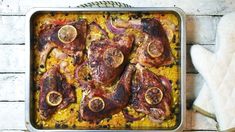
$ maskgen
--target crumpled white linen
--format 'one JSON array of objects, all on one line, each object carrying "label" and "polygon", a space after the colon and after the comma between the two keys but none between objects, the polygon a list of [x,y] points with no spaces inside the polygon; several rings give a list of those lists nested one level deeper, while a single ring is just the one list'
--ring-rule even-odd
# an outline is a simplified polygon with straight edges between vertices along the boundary
[{"label": "crumpled white linen", "polygon": [[191,53],[192,61],[195,67],[205,80],[205,83],[202,88],[199,95],[194,103],[194,106],[210,114],[215,115],[219,125],[219,129],[222,131],[235,130],[235,13],[231,13],[222,17],[219,23],[217,28],[216,45],[217,48],[214,53],[212,53],[201,46],[197,45],[192,46]]}]

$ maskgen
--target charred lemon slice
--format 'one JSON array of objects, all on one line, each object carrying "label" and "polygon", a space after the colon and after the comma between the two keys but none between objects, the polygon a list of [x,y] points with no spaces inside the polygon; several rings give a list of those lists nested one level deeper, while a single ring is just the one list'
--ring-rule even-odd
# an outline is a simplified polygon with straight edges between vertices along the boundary
[{"label": "charred lemon slice", "polygon": [[85,84],[89,81],[92,80],[92,77],[90,73],[91,73],[91,69],[89,67],[87,62],[84,62],[84,63],[77,67],[75,71],[75,77],[78,81],[81,86],[81,84]]},{"label": "charred lemon slice", "polygon": [[75,41],[75,39],[77,36],[77,31],[75,27],[71,25],[65,25],[61,27],[58,32],[58,37],[61,42],[66,43],[71,43],[74,39]]},{"label": "charred lemon slice", "polygon": [[154,58],[158,57],[162,55],[164,49],[161,41],[157,40],[153,40],[155,41],[150,41],[152,42],[148,43],[147,48],[147,52],[150,56]]},{"label": "charred lemon slice", "polygon": [[105,105],[105,104],[102,98],[100,97],[95,97],[91,99],[88,104],[89,109],[94,112],[98,112],[104,109]]},{"label": "charred lemon slice", "polygon": [[109,48],[104,52],[103,59],[106,65],[107,65],[111,67],[116,68],[120,66],[123,62],[124,60],[124,56],[123,54],[119,49],[115,48]]},{"label": "charred lemon slice", "polygon": [[57,106],[61,103],[63,99],[62,98],[62,94],[56,91],[52,91],[48,92],[48,94],[46,96],[46,101],[48,105],[53,106]]},{"label": "charred lemon slice", "polygon": [[145,99],[147,103],[151,105],[155,105],[159,103],[160,103],[161,99],[162,101],[163,96],[163,92],[157,87],[152,87],[148,89],[145,93]]}]

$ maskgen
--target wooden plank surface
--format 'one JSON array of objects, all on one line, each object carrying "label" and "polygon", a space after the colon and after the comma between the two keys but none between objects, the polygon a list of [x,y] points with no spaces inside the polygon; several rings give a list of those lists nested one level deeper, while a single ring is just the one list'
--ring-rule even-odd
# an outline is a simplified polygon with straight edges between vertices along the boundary
[{"label": "wooden plank surface", "polygon": [[7,44],[13,44],[17,43],[19,44],[24,43],[25,27],[25,16],[0,16],[0,28],[2,33],[0,35],[0,43]]},{"label": "wooden plank surface", "polygon": [[[25,115],[24,111],[25,103],[23,102],[0,102],[0,108],[4,108],[5,109],[0,109],[0,118],[5,120],[0,123],[0,132],[2,128],[2,130],[6,130],[11,129],[26,130],[25,124],[24,119],[25,121]],[[215,121],[214,121],[211,119],[194,112],[192,110],[188,110],[186,114],[187,114],[186,125],[185,130],[198,130],[199,127],[200,129],[201,130],[216,130],[215,125]],[[196,123],[198,122],[201,122],[201,124]]]},{"label": "wooden plank surface", "polygon": [[[9,102],[14,101],[14,102],[19,101],[24,101],[25,99],[25,75],[23,74],[0,74],[0,102],[4,102],[5,101]],[[199,74],[187,74],[186,79],[187,79],[186,88],[186,92],[187,100],[192,101],[190,100],[194,100],[197,96],[202,86],[204,80],[203,79]]]},{"label": "wooden plank surface", "polygon": [[[5,120],[0,120],[0,131],[25,131],[26,129],[24,125],[24,101],[25,83],[24,81],[25,77],[24,73],[25,67],[25,50],[24,41],[25,15],[28,10],[33,7],[75,7],[80,4],[89,2],[93,0],[74,0],[63,2],[65,1],[50,0],[52,1],[44,0],[36,0],[32,1],[28,0],[2,0],[0,3],[0,31],[3,31],[0,34],[0,63],[1,61],[0,70],[0,108],[5,108],[0,110],[0,118]],[[186,85],[188,105],[186,126],[184,130],[187,131],[212,131],[216,130],[216,122],[197,113],[193,112],[190,108],[191,104],[197,95],[204,81],[202,77],[197,72],[193,66],[189,54],[189,50],[193,44],[201,44],[206,48],[213,51],[215,42],[216,26],[222,15],[235,10],[235,1],[231,0],[199,0],[195,1],[181,0],[145,0],[145,6],[166,7],[170,7],[174,6],[182,8],[187,13],[187,54],[187,83]],[[116,0],[138,7],[142,7],[144,3],[134,0]]]},{"label": "wooden plank surface", "polygon": [[206,130],[213,130],[213,131],[217,130],[216,127],[216,122],[212,119],[204,116],[191,110],[188,110],[186,114],[187,119],[186,117],[187,124],[186,122],[186,128],[183,130],[188,130],[192,131],[197,130],[203,131]]},{"label": "wooden plank surface", "polygon": [[0,132],[2,128],[4,130],[9,129],[18,129],[23,130],[21,129],[26,129],[25,126],[25,107],[25,103],[23,102],[0,102],[0,118],[1,116],[0,130]]},{"label": "wooden plank surface", "polygon": [[[187,33],[187,43],[190,44],[214,44],[215,39],[216,27],[217,23],[220,18],[220,16],[187,16],[186,23],[187,30],[186,35]],[[4,34],[0,34],[0,44],[20,44],[24,43],[25,35],[25,16],[0,16],[0,28],[3,33],[4,31]]]},{"label": "wooden plank surface", "polygon": [[[24,55],[24,45],[0,45],[0,55],[4,57],[1,59],[0,71],[4,73],[7,72],[15,72],[19,71],[24,72],[25,68]],[[0,74],[0,100],[13,100],[15,101],[24,99],[23,92],[24,94],[24,74]],[[187,92],[187,98],[191,100],[196,98],[194,97],[196,97],[199,90],[200,90],[203,79],[197,74],[192,74],[197,72],[193,67],[193,66],[190,62],[192,61],[188,53],[187,56],[187,70],[189,74],[187,74],[187,86],[186,84]],[[212,50],[213,46],[214,45],[201,45],[208,49]],[[189,52],[190,46],[190,44],[187,49],[187,53]],[[8,95],[12,95],[13,96],[8,96]],[[10,56],[12,57],[7,57]]]},{"label": "wooden plank surface", "polygon": [[220,18],[221,17],[215,16],[187,16],[186,22],[186,26],[187,32],[186,30],[187,38],[187,43],[192,44],[196,44],[194,43],[201,44],[214,44],[215,42],[216,31],[216,27]]},{"label": "wooden plank surface", "polygon": [[[188,102],[191,103],[191,101],[193,101],[198,95],[204,83],[204,80],[200,74],[187,74],[186,79],[186,97]],[[191,105],[190,103],[189,105]]]},{"label": "wooden plank surface", "polygon": [[[127,0],[129,1],[123,0],[115,0],[117,1],[126,3],[135,7],[144,7],[142,6],[149,7],[178,7],[184,10],[187,14],[200,15],[222,15],[224,14],[235,10],[235,2],[232,0],[195,0],[191,1],[187,0],[174,0],[176,1],[168,0],[145,0],[144,3],[140,2],[136,2],[136,0]],[[0,14],[8,15],[22,15],[26,13],[30,8],[35,7],[75,7],[80,4],[89,3],[87,2],[91,2],[94,0],[82,0],[76,1],[78,0],[72,0],[64,2],[64,1],[53,0],[47,1],[49,0],[36,0],[32,1],[28,0],[2,0],[1,3],[2,5]]]},{"label": "wooden plank surface", "polygon": [[[8,105],[12,101],[24,101],[24,85],[25,87],[24,80],[24,75],[23,73],[21,74],[0,74],[0,102],[5,102],[6,100]],[[192,74],[187,74],[187,83],[186,87],[187,91],[187,100],[192,101],[190,100],[194,100],[198,93],[202,85],[203,80],[199,74],[198,74],[190,73]],[[14,52],[9,52],[10,56],[13,56],[15,53],[17,57],[17,54],[23,54],[24,52],[22,49],[20,53],[18,48],[13,48],[16,47],[24,47],[24,45],[0,45],[0,49],[9,51],[5,49],[14,49],[13,51]],[[195,113],[190,113],[192,114],[188,114],[187,118],[191,118],[189,119],[194,121],[199,123],[199,124],[207,122],[203,116],[199,116]],[[19,67],[16,67],[19,65],[17,65],[17,61],[11,61],[11,59],[15,59],[10,57],[8,61],[12,62],[16,62],[16,63],[4,63],[1,65],[5,66],[9,64],[11,64],[7,67],[12,67],[16,68],[14,71],[19,70],[24,70],[24,65]],[[204,129],[204,126],[198,125],[197,123],[193,123],[196,125],[192,128],[195,130],[200,129]],[[211,128],[209,129],[214,129],[214,125],[209,126],[207,125],[205,126]],[[190,130],[192,129],[188,123],[187,129]],[[211,45],[202,45],[207,48]],[[197,117],[195,121],[193,117]]]},{"label": "wooden plank surface", "polygon": [[[25,70],[25,45],[1,45],[0,43],[0,53],[1,59],[0,72],[24,72]],[[189,53],[192,45],[187,45],[187,52],[186,50],[187,56],[187,73],[195,73],[197,72],[194,67],[191,61],[191,58]],[[214,45],[201,45],[204,47],[210,50],[213,50]]]},{"label": "wooden plank surface", "polygon": [[21,129],[23,130],[19,129],[5,129],[7,130],[2,129],[1,132],[28,132],[27,130]]},{"label": "wooden plank surface", "polygon": [[23,45],[0,45],[0,72],[24,72],[25,70],[25,51],[24,53],[25,46]]},{"label": "wooden plank surface", "polygon": [[25,99],[25,75],[23,74],[0,74],[0,100],[1,102],[6,101],[24,101]]}]

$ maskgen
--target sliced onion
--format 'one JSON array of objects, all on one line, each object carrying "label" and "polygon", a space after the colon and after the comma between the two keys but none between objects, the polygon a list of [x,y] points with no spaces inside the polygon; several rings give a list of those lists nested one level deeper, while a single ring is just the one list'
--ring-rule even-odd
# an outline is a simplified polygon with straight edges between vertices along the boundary
[{"label": "sliced onion", "polygon": [[122,110],[123,114],[127,121],[131,122],[134,121],[140,120],[146,116],[147,115],[145,115],[138,117],[134,117],[127,112],[128,111]]},{"label": "sliced onion", "polygon": [[108,33],[98,24],[96,22],[92,22],[91,24],[90,22],[90,26],[94,26],[98,28],[102,33],[104,35],[106,36],[104,37],[108,37]]},{"label": "sliced onion", "polygon": [[[117,22],[117,26],[116,26],[113,24],[111,19],[109,19],[106,24],[107,24],[108,29],[112,32],[117,34],[121,34],[121,33],[125,32],[126,28],[130,27],[131,28],[138,29],[142,29],[142,27],[143,27],[140,19],[138,19],[126,21],[118,19]],[[120,24],[121,23],[123,24]]]},{"label": "sliced onion", "polygon": [[128,28],[130,26],[129,21],[127,21],[120,19],[115,19],[115,21],[110,21],[113,23],[111,24],[118,28]]},{"label": "sliced onion", "polygon": [[113,33],[120,34],[124,33],[126,29],[124,28],[119,28],[115,26],[112,24],[112,20],[110,19],[108,20],[107,20],[106,24],[108,29]]},{"label": "sliced onion", "polygon": [[170,82],[166,77],[162,76],[160,78],[161,82],[166,89],[168,89],[168,91],[171,91],[172,89],[171,83]]},{"label": "sliced onion", "polygon": [[115,20],[115,23],[112,25],[115,25],[116,28],[128,28],[129,27],[137,29],[142,29],[142,27],[141,20],[139,19],[135,19],[127,21],[119,19]]},{"label": "sliced onion", "polygon": [[129,23],[132,28],[138,29],[142,29],[142,25],[141,20],[137,19],[133,20],[130,20]]}]

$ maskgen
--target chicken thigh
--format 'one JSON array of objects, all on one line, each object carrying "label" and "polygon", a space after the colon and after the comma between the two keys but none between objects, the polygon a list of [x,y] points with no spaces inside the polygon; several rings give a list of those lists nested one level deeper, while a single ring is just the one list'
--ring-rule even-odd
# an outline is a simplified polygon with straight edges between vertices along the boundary
[{"label": "chicken thigh", "polygon": [[61,25],[56,24],[44,25],[39,34],[39,45],[38,47],[40,52],[40,62],[39,67],[42,72],[45,72],[45,66],[47,57],[50,51],[54,48],[58,48],[64,52],[65,53],[75,58],[77,64],[81,63],[83,58],[83,50],[85,49],[85,45],[87,33],[87,21],[85,20],[80,20],[75,22],[69,23],[59,24]]},{"label": "chicken thigh", "polygon": [[130,98],[131,92],[131,82],[132,76],[136,68],[132,65],[128,65],[125,70],[116,86],[113,91],[108,92],[104,89],[98,86],[96,86],[92,83],[91,82],[82,89],[84,89],[82,102],[81,103],[80,114],[82,119],[87,121],[94,122],[98,122],[105,118],[110,116],[119,112],[125,107],[127,106]]},{"label": "chicken thigh", "polygon": [[112,40],[108,39],[100,40],[93,41],[90,46],[88,50],[88,62],[91,69],[91,75],[93,80],[105,86],[110,85],[114,82],[121,73],[123,71],[124,67],[129,55],[132,48],[132,45],[134,41],[134,36],[130,35],[121,35],[116,37]]},{"label": "chicken thigh", "polygon": [[168,117],[171,113],[171,104],[172,100],[171,93],[171,86],[168,86],[161,81],[162,80],[160,79],[165,77],[158,76],[153,73],[150,71],[142,67],[141,65],[137,64],[136,68],[137,67],[135,75],[132,81],[132,92],[131,105],[137,112],[141,112],[149,116],[150,119],[155,120],[153,121],[161,122]]},{"label": "chicken thigh", "polygon": [[42,118],[47,119],[53,115],[58,109],[62,109],[66,107],[70,104],[75,102],[76,100],[75,92],[75,88],[71,85],[66,82],[66,77],[59,72],[59,67],[55,67],[44,73],[40,81],[40,86],[39,105],[39,110]]}]

